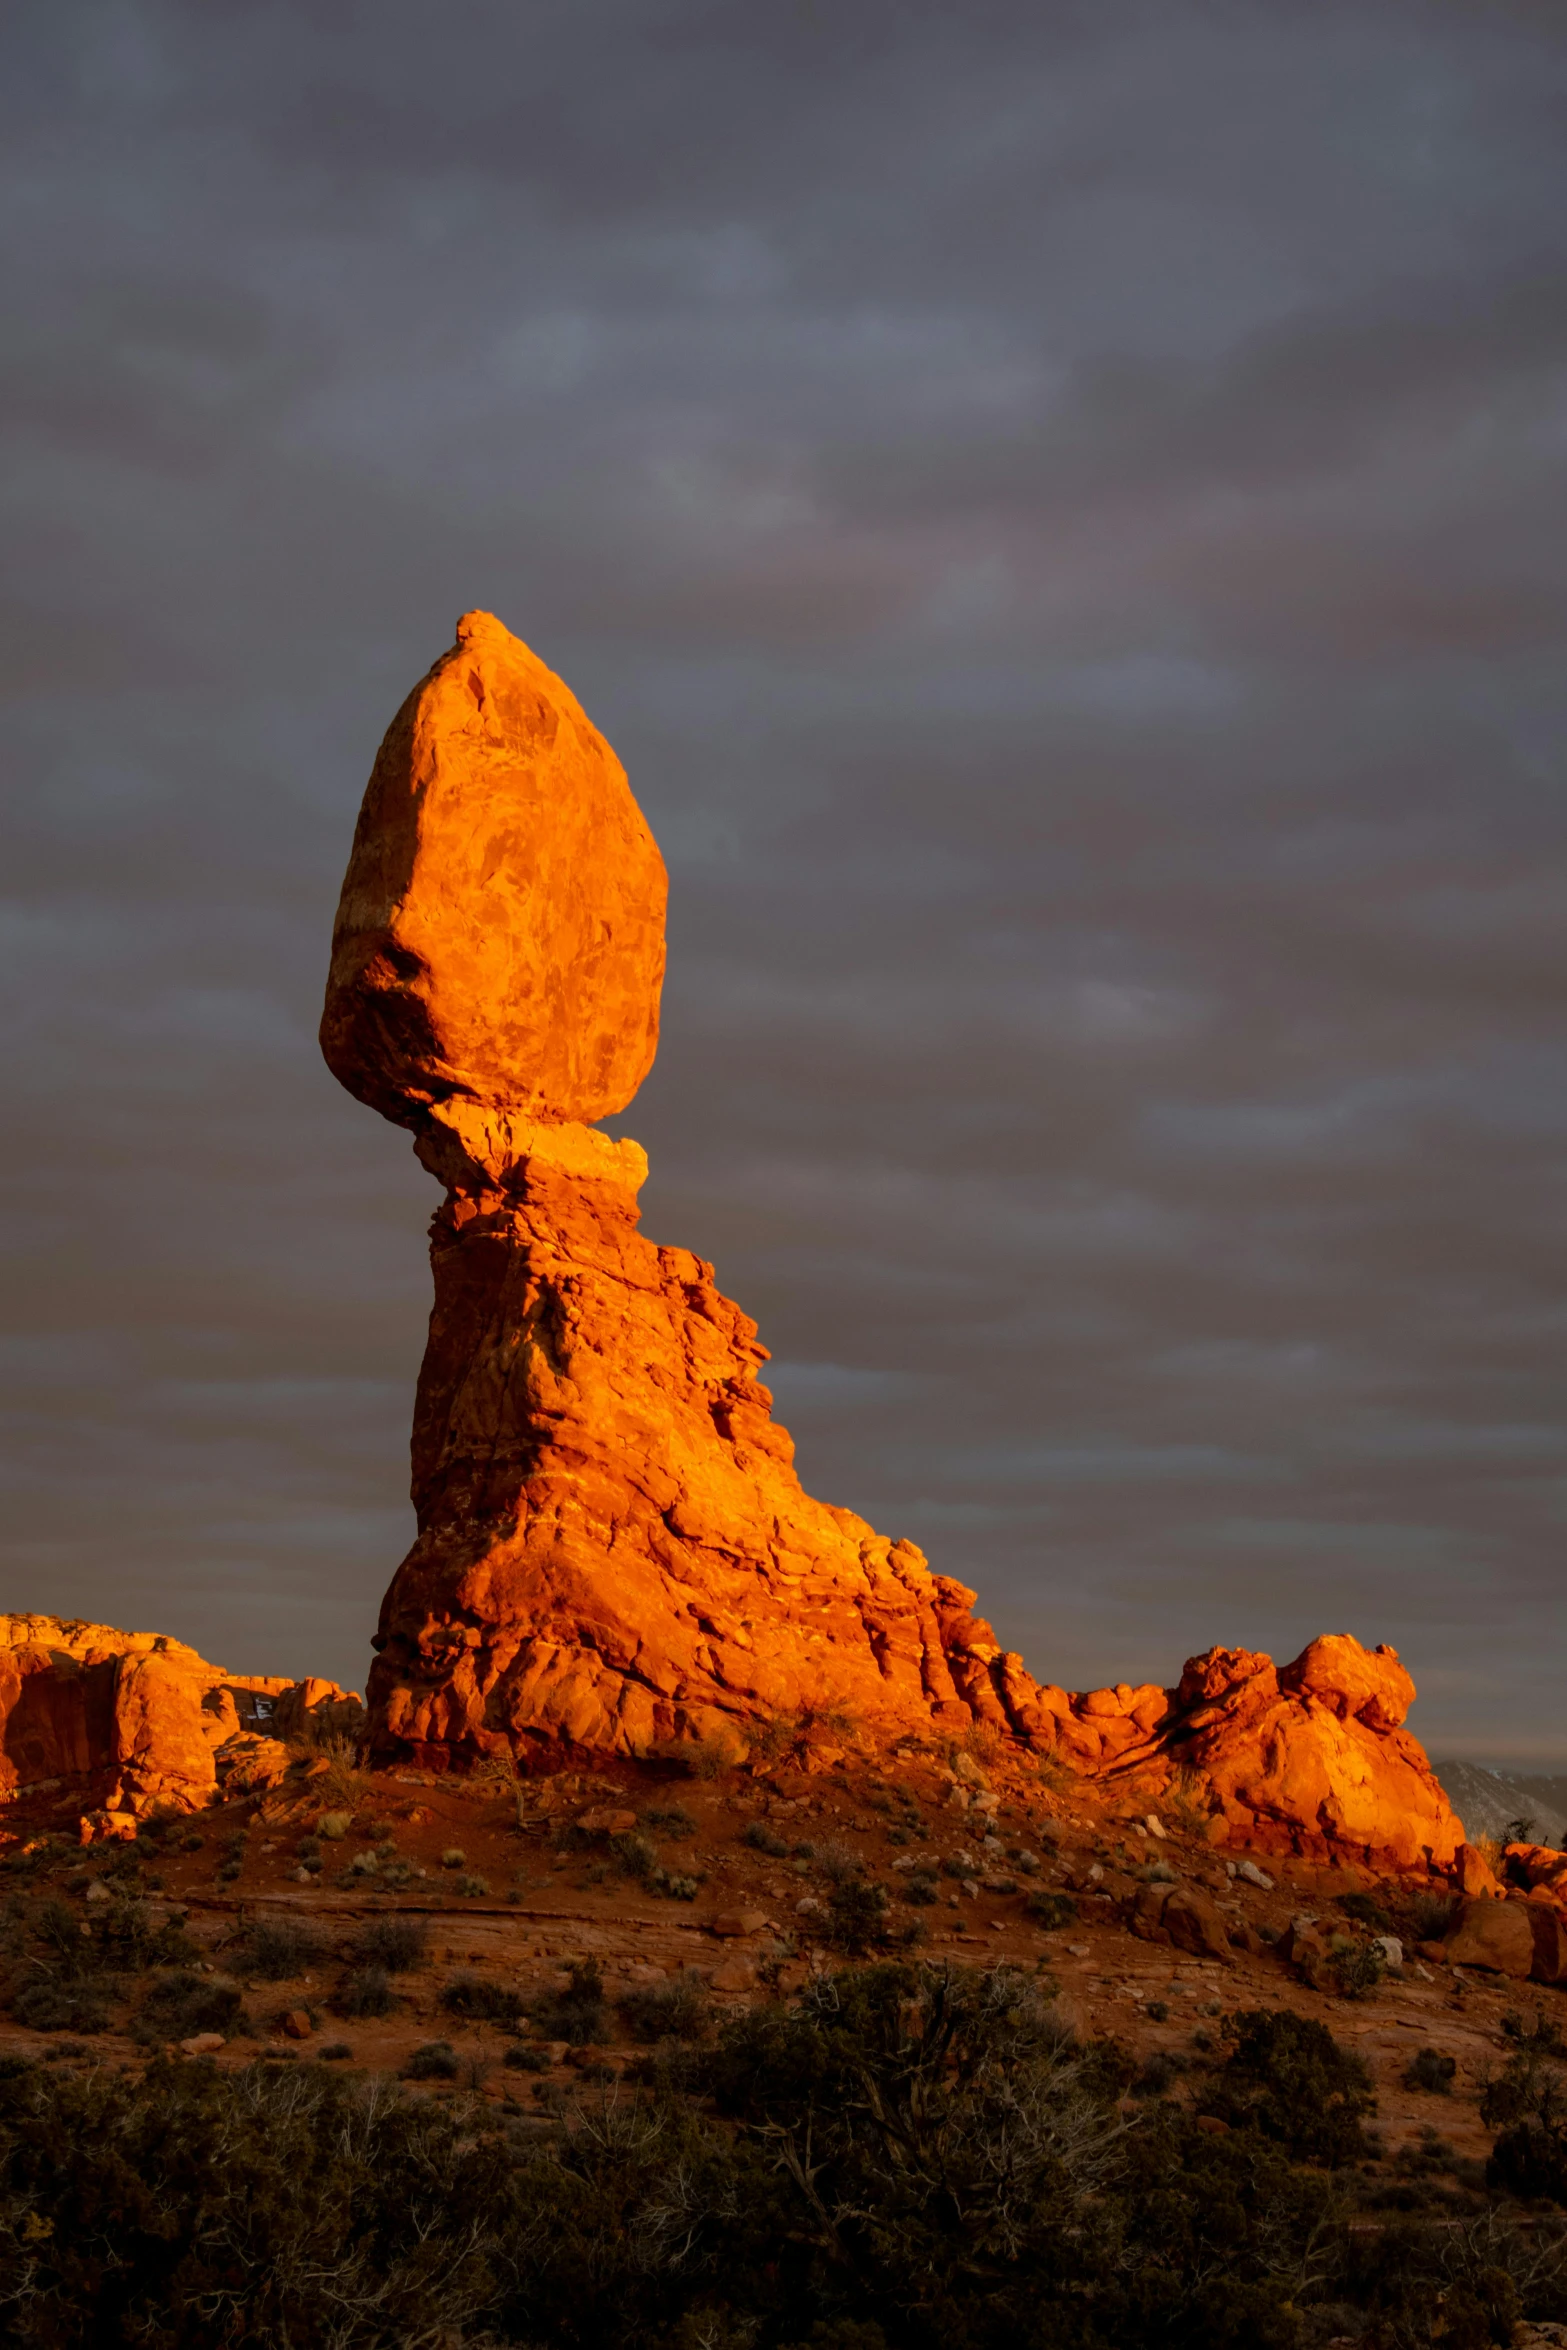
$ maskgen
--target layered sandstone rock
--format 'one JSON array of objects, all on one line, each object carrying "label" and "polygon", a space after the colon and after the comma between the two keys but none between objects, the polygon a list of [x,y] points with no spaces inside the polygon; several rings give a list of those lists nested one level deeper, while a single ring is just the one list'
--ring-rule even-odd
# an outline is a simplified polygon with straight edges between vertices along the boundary
[{"label": "layered sandstone rock", "polygon": [[28,1613],[0,1617],[0,1801],[63,1789],[95,1812],[133,1818],[158,1810],[189,1811],[210,1803],[229,1764],[258,1736],[272,1742],[325,1732],[356,1736],[363,1716],[359,1700],[333,1682],[230,1675],[175,1639]]},{"label": "layered sandstone rock", "polygon": [[1402,1726],[1416,1690],[1392,1648],[1369,1651],[1347,1634],[1313,1640],[1299,1658],[1282,1667],[1254,1652],[1219,1647],[1189,1661],[1175,1690],[1125,1687],[1072,1697],[1056,1689],[1039,1693],[1052,1710],[1049,1722],[1030,1721],[1035,1738],[1096,1777],[1185,1786],[1210,1819],[1210,1835],[1251,1849],[1350,1854],[1400,1866],[1452,1863],[1464,1834],[1418,1743]]},{"label": "layered sandstone rock", "polygon": [[327,1063],[351,1093],[405,1125],[434,1102],[464,1100],[540,1118],[595,1121],[624,1107],[646,1074],[656,1052],[667,886],[662,859],[615,755],[561,681],[491,615],[473,611],[459,621],[456,643],[409,695],[383,740],[363,803],[338,912],[321,1038]]},{"label": "layered sandstone rock", "polygon": [[705,1737],[754,1754],[821,1728],[882,1743],[983,1729],[1014,1754],[1049,1752],[1079,1771],[1163,1788],[1179,1773],[1221,1836],[1446,1861],[1462,1835],[1402,1720],[1413,1690],[1392,1652],[1320,1640],[1288,1669],[1230,1650],[1194,1661],[1175,1692],[1152,1685],[1075,1694],[1038,1683],[971,1610],[974,1594],[853,1514],[807,1496],[771,1410],[754,1323],[716,1289],[710,1264],[641,1235],[635,1198],[647,1164],[635,1142],[612,1143],[587,1123],[626,1103],[653,1058],[662,960],[663,869],[618,764],[561,682],[488,615],[472,614],[388,732],[365,796],[340,909],[321,1036],[328,1063],[352,1093],[414,1131],[418,1156],[447,1192],[431,1230],[435,1297],[413,1428],[413,1490],[419,1533],[384,1602],[369,1693],[373,1751],[442,1768],[501,1753],[525,1760],[574,1749],[629,1754]]}]

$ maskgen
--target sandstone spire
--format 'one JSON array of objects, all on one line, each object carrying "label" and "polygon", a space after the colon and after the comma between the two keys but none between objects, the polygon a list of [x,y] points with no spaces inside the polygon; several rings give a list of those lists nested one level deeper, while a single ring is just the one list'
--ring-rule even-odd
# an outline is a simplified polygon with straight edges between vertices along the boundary
[{"label": "sandstone spire", "polygon": [[1203,1774],[1215,1839],[1256,1833],[1310,1846],[1449,1856],[1460,1832],[1415,1743],[1398,1729],[1410,1690],[1395,1656],[1342,1641],[1312,1678],[1225,1650],[1193,1663],[1179,1690],[1042,1688],[971,1611],[974,1593],[856,1516],[806,1495],[761,1381],[756,1325],[716,1289],[711,1264],[641,1235],[635,1199],[647,1162],[635,1142],[613,1144],[590,1124],[627,1103],[654,1057],[663,951],[664,867],[618,762],[559,679],[489,615],[473,613],[389,729],[365,795],[338,918],[321,1040],[330,1066],[352,1093],[415,1132],[417,1154],[447,1190],[430,1237],[436,1290],[412,1433],[417,1539],[384,1600],[368,1694],[375,1751],[443,1768],[492,1754],[637,1753],[671,1742],[721,1738],[737,1753],[806,1739],[983,1737],[1015,1755],[1043,1751],[1134,1791],[1155,1791],[1182,1768]]}]

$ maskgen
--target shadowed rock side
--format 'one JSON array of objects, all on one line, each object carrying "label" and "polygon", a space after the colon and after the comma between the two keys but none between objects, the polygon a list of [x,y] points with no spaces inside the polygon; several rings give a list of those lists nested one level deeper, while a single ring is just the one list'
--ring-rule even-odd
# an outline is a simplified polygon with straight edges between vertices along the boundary
[{"label": "shadowed rock side", "polygon": [[357,1736],[364,1720],[360,1700],[330,1681],[230,1675],[175,1639],[29,1613],[0,1617],[0,1802],[59,1789],[86,1810],[82,1838],[133,1831],[135,1819],[157,1812],[197,1810],[215,1799],[221,1782],[263,1785],[287,1769],[286,1740],[330,1734]]},{"label": "shadowed rock side", "polygon": [[1070,1693],[1038,1684],[971,1611],[974,1594],[853,1514],[805,1495],[757,1372],[767,1352],[699,1258],[646,1240],[636,1226],[645,1154],[582,1123],[624,1105],[652,1060],[662,965],[663,867],[617,762],[558,679],[488,615],[472,614],[390,729],[366,792],[339,915],[321,1040],[330,1065],[349,1090],[415,1132],[417,1154],[448,1192],[431,1230],[435,1299],[412,1439],[418,1538],[385,1600],[368,1693],[374,1751],[440,1769],[494,1754],[643,1753],[665,1743],[721,1737],[737,1752],[814,1736],[891,1743],[974,1732],[1157,1792],[1179,1774],[1213,1821],[1212,1834],[1448,1858],[1462,1834],[1402,1721],[1413,1690],[1393,1655],[1319,1641],[1290,1669],[1222,1650],[1189,1666],[1180,1688]]}]

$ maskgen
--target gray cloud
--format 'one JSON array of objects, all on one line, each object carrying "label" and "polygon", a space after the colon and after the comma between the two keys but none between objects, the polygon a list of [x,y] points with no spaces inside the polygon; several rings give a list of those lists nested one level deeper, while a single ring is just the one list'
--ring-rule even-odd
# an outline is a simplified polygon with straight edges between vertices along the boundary
[{"label": "gray cloud", "polygon": [[621,751],[672,865],[671,975],[660,1063],[625,1121],[653,1152],[647,1228],[699,1249],[761,1323],[807,1482],[927,1545],[1049,1679],[1163,1678],[1214,1639],[1291,1651],[1322,1628],[1393,1640],[1413,1666],[1430,1743],[1564,1764],[1556,1591],[1564,1510],[1563,687],[1567,40],[1533,9],[765,6],[650,0],[602,8],[191,6],[14,9],[0,84],[7,743],[4,875],[8,1332],[0,1358],[9,1602],[158,1624],[251,1667],[361,1674],[373,1606],[406,1537],[404,1446],[427,1291],[420,1236],[432,1195],[400,1138],[337,1093],[313,1046],[326,939],[356,801],[381,727],[466,605],[494,607],[570,679]]}]

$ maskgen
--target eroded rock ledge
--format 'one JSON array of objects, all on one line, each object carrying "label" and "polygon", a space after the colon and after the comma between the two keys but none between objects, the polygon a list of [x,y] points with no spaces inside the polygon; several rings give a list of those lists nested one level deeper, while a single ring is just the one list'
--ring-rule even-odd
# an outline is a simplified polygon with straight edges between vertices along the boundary
[{"label": "eroded rock ledge", "polygon": [[83,1812],[82,1835],[126,1833],[152,1812],[194,1811],[210,1803],[230,1776],[262,1782],[285,1769],[287,1740],[336,1734],[356,1739],[364,1721],[361,1700],[329,1680],[232,1675],[170,1637],[36,1614],[0,1615],[0,1803],[59,1790],[66,1806]]}]

